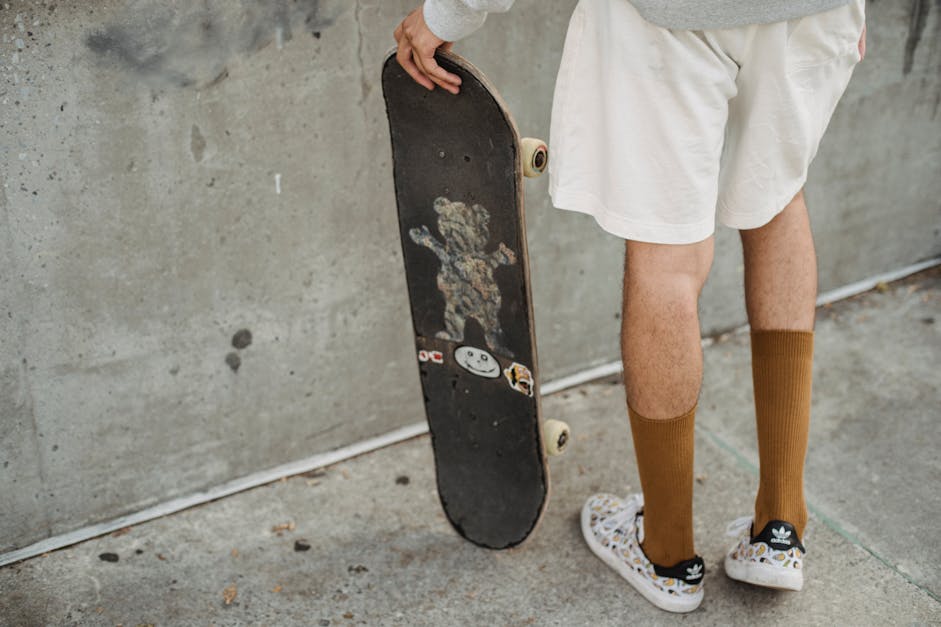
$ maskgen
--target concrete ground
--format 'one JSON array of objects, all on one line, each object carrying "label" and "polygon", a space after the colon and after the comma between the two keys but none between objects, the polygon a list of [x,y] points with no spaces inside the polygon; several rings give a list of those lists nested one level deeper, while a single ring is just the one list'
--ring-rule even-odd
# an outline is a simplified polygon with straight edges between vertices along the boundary
[{"label": "concrete ground", "polygon": [[616,382],[597,382],[546,398],[546,415],[567,420],[577,435],[569,454],[552,461],[553,496],[543,523],[525,547],[503,553],[479,549],[460,539],[443,518],[436,497],[431,452],[427,435],[323,470],[290,478],[0,569],[0,624],[9,625],[332,625],[365,624],[477,625],[688,624],[941,624],[941,544],[935,536],[941,511],[941,427],[941,272],[934,270],[819,310],[814,408],[806,482],[813,514],[805,538],[808,549],[805,589],[799,593],[768,591],[730,581],[721,571],[727,521],[750,512],[757,476],[747,334],[722,337],[706,349],[706,377],[697,422],[696,542],[708,569],[703,607],[687,617],[667,614],[652,607],[587,550],[580,536],[576,516],[585,495],[597,490],[624,492],[638,487],[622,389]]}]

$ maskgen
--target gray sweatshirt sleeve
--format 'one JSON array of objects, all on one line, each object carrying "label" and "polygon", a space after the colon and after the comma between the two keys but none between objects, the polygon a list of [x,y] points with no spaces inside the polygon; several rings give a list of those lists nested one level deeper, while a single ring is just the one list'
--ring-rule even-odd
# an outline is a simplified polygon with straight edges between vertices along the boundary
[{"label": "gray sweatshirt sleeve", "polygon": [[488,12],[504,12],[509,10],[515,0],[425,0],[423,8],[424,19],[432,32],[438,37],[446,41],[456,41],[468,36],[482,26]]}]

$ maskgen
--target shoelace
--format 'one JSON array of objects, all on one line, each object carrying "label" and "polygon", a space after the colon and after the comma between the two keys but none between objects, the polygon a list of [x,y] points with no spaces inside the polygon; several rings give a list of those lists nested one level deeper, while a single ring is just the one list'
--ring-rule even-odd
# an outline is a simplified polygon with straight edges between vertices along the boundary
[{"label": "shoelace", "polygon": [[728,526],[725,534],[730,537],[738,537],[746,530],[750,532],[750,528],[753,521],[753,516],[743,516],[731,522]]},{"label": "shoelace", "polygon": [[623,509],[615,514],[605,519],[602,526],[607,532],[618,528],[630,520],[632,523],[638,512],[643,506],[643,498],[641,494],[633,494],[625,501]]}]

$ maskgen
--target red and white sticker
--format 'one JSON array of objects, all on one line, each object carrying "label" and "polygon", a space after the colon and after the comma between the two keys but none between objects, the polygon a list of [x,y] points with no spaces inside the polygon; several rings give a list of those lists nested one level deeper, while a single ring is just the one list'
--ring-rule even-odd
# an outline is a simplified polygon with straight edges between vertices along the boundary
[{"label": "red and white sticker", "polygon": [[443,364],[443,353],[439,351],[434,351],[420,350],[418,353],[418,357],[419,361],[423,363],[428,362],[439,364]]}]

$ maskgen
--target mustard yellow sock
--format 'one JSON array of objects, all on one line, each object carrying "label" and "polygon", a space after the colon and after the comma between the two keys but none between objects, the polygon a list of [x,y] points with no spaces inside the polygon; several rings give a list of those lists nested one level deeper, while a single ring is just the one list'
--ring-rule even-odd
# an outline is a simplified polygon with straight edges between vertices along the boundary
[{"label": "mustard yellow sock", "polygon": [[631,427],[641,485],[644,496],[644,532],[643,551],[654,564],[667,567],[695,557],[692,514],[694,428],[695,407],[685,414],[668,420],[654,420],[646,418],[629,408]]},{"label": "mustard yellow sock", "polygon": [[782,520],[792,524],[802,539],[807,520],[807,512],[803,488],[803,472],[808,439],[812,377],[813,331],[770,330],[752,332],[751,337],[753,379],[760,465],[760,480],[755,506],[754,533],[759,533],[770,520]]}]

